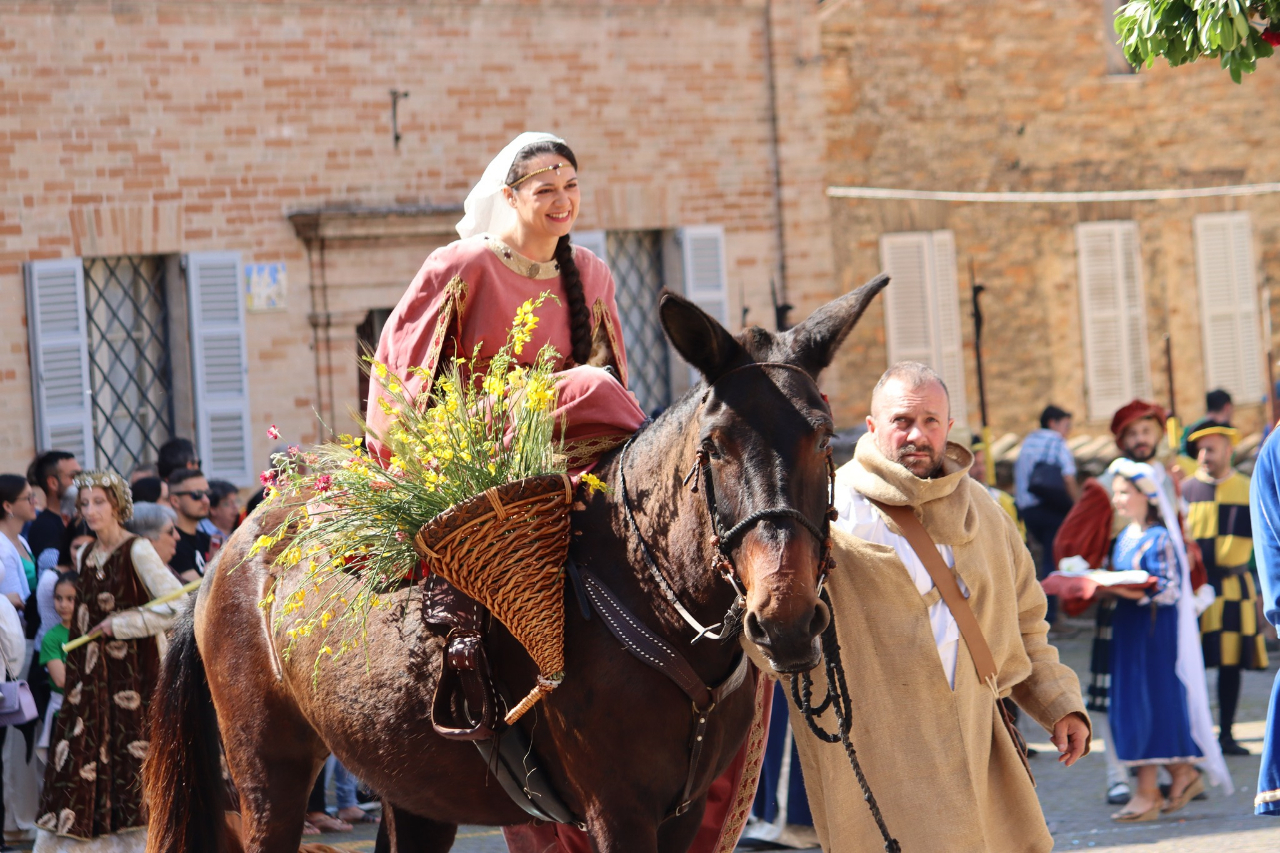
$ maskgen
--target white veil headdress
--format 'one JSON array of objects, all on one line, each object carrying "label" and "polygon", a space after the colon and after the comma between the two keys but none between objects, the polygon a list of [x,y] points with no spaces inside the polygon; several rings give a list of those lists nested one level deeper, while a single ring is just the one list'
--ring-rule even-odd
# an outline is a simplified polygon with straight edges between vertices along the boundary
[{"label": "white veil headdress", "polygon": [[[1181,588],[1177,604],[1178,634],[1175,672],[1185,688],[1192,737],[1204,756],[1204,766],[1211,784],[1223,786],[1227,795],[1233,792],[1233,782],[1214,732],[1208,697],[1199,623],[1196,613],[1189,569],[1190,564],[1182,534],[1182,528],[1171,494],[1173,484],[1161,465],[1136,462],[1122,458],[1114,461],[1107,470],[1107,474],[1119,474],[1133,481],[1150,499],[1154,498],[1172,545],[1180,576]],[[1154,486],[1154,494],[1144,486],[1143,479]]]},{"label": "white veil headdress", "polygon": [[456,225],[457,232],[463,239],[482,233],[498,234],[505,233],[514,222],[516,215],[515,210],[504,200],[502,191],[511,168],[517,156],[524,148],[539,142],[564,142],[561,138],[546,132],[523,132],[508,144],[488,165],[480,180],[470,192],[464,202],[464,216]]}]

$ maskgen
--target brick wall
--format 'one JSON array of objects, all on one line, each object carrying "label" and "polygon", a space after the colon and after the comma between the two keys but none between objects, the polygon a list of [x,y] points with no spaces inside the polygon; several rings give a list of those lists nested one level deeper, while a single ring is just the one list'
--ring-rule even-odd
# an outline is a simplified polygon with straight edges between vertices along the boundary
[{"label": "brick wall", "polygon": [[[1280,172],[1280,148],[1271,143],[1280,127],[1275,109],[1280,64],[1266,61],[1238,87],[1212,62],[1176,69],[1158,67],[1133,75],[1107,75],[1102,4],[1039,1],[991,4],[850,0],[827,5],[822,24],[828,178],[835,185],[979,191],[1102,190],[1208,186],[1273,181]],[[1148,339],[1156,397],[1168,402],[1162,335],[1172,335],[1177,408],[1185,420],[1203,411],[1203,362],[1192,225],[1196,213],[1250,210],[1260,286],[1280,276],[1280,196],[1239,199],[1111,204],[1013,205],[831,199],[830,206],[837,277],[845,290],[879,270],[878,239],[883,232],[948,228],[955,232],[962,306],[969,305],[968,265],[971,258],[984,285],[986,375],[992,419],[997,431],[1029,429],[1050,400],[1084,416],[1085,392],[1074,225],[1091,220],[1130,219],[1138,221],[1148,313]],[[882,313],[878,305],[845,350],[849,362],[841,366],[842,401],[849,416],[864,413],[870,390],[886,360]],[[978,420],[972,322],[964,317],[970,412]],[[1261,406],[1239,400],[1237,421],[1250,430],[1261,425]],[[1082,425],[1094,433],[1106,430],[1102,422]]]},{"label": "brick wall", "polygon": [[[290,280],[287,309],[247,317],[256,463],[267,460],[266,424],[276,423],[289,439],[317,438],[314,414],[329,371],[312,349],[312,264],[286,216],[299,210],[332,206],[457,205],[495,152],[521,129],[553,129],[568,138],[582,162],[584,228],[661,229],[704,223],[724,224],[732,316],[745,304],[750,322],[772,324],[769,282],[780,269],[764,1],[733,2],[456,4],[440,2],[254,3],[187,4],[74,2],[10,5],[0,23],[0,342],[0,468],[18,471],[34,451],[22,279],[24,261],[66,256],[238,249],[246,262],[285,262]],[[807,0],[773,2],[773,56],[778,84],[806,97],[778,99],[788,282],[809,301],[829,287],[831,261],[826,202],[816,16]],[[346,324],[371,307],[389,307],[437,240],[391,244],[346,243],[334,259]],[[357,401],[350,362],[342,363],[329,409],[340,412]],[[392,148],[389,89],[411,92],[400,105],[401,147]],[[354,331],[344,327],[338,340],[354,349]]]}]

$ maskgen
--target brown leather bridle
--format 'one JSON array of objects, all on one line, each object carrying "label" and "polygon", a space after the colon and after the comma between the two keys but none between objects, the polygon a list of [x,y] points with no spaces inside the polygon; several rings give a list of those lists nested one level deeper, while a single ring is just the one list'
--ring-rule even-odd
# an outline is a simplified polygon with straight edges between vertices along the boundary
[{"label": "brown leather bridle", "polygon": [[[815,591],[820,595],[827,576],[834,565],[829,524],[838,516],[835,507],[835,468],[831,447],[826,449],[826,464],[828,475],[828,505],[820,526],[794,507],[779,506],[759,510],[738,521],[726,530],[720,523],[709,451],[699,448],[694,464],[682,481],[694,493],[702,492],[713,531],[710,542],[714,550],[712,566],[735,591],[735,599],[719,625],[704,626],[682,605],[657,563],[635,520],[626,483],[626,459],[633,437],[623,448],[619,464],[621,494],[625,517],[638,540],[645,563],[664,596],[696,634],[691,644],[707,637],[727,642],[737,638],[747,603],[732,554],[734,544],[754,526],[765,519],[789,519],[797,522],[822,544]],[[727,377],[748,369],[784,369],[797,372],[816,388],[816,383],[807,371],[794,365],[776,362],[754,362],[728,371],[709,384],[699,405],[705,407],[716,385]]]}]

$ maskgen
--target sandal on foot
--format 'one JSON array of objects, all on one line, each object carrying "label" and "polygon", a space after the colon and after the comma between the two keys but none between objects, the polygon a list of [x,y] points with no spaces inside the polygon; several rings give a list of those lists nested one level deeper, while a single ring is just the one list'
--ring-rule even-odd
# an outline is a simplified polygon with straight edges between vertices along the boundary
[{"label": "sandal on foot", "polygon": [[348,822],[334,818],[326,814],[322,815],[316,814],[313,816],[309,815],[307,820],[323,833],[348,832],[353,830],[353,826]]},{"label": "sandal on foot", "polygon": [[307,836],[312,836],[321,834],[319,829],[318,829],[309,821],[304,821],[302,835]]},{"label": "sandal on foot", "polygon": [[1149,822],[1157,820],[1160,814],[1163,802],[1156,802],[1150,809],[1145,812],[1138,812],[1125,809],[1111,815],[1110,819],[1117,822]]},{"label": "sandal on foot", "polygon": [[380,818],[374,815],[370,815],[363,809],[358,806],[347,809],[340,809],[335,816],[340,820],[353,824],[376,824],[380,822]]},{"label": "sandal on foot", "polygon": [[1196,778],[1185,787],[1182,792],[1175,797],[1171,797],[1161,812],[1168,814],[1175,812],[1183,808],[1195,797],[1205,791],[1203,776],[1197,773]]}]

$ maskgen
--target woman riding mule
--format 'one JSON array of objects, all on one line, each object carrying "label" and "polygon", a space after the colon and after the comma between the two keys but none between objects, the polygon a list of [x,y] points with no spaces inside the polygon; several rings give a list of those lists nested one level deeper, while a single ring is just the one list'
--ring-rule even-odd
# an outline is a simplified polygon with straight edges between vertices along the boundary
[{"label": "woman riding mule", "polygon": [[[617,446],[643,422],[645,415],[626,388],[627,370],[613,279],[606,264],[585,248],[572,246],[569,235],[578,215],[580,195],[576,157],[563,140],[546,133],[523,133],[493,160],[465,202],[466,214],[456,227],[462,238],[430,254],[384,327],[375,360],[403,379],[410,396],[429,391],[441,364],[455,357],[469,359],[478,348],[478,370],[498,351],[520,306],[545,290],[557,298],[544,304],[524,351],[530,362],[546,343],[559,351],[557,382],[559,405],[554,417],[561,426],[570,468],[577,471],[588,469],[602,450]],[[388,416],[375,402],[383,390],[376,375],[371,378],[369,421],[372,434],[384,434]]]},{"label": "woman riding mule", "polygon": [[[707,379],[619,450],[606,451],[595,467],[611,490],[582,496],[570,552],[595,611],[588,620],[569,591],[565,682],[516,724],[550,785],[599,853],[686,851],[699,831],[709,786],[731,764],[755,717],[757,676],[744,666],[737,643],[698,642],[684,616],[706,627],[719,624],[744,590],[744,632],[780,671],[806,670],[818,661],[817,637],[828,621],[816,595],[825,552],[820,537],[827,509],[830,412],[815,382],[884,279],[826,306],[787,334],[751,329],[736,339],[690,302],[669,294],[661,301],[661,320],[674,345]],[[276,527],[287,510],[269,507],[241,525],[203,586],[192,617],[178,626],[162,675],[146,781],[153,853],[217,851],[222,811],[217,732],[221,730],[228,770],[239,794],[246,853],[280,853],[297,848],[300,815],[315,773],[330,751],[383,796],[385,815],[378,848],[399,853],[433,853],[450,849],[458,823],[513,826],[530,821],[493,780],[474,746],[441,738],[427,720],[446,637],[422,621],[422,595],[411,585],[391,593],[392,606],[372,612],[361,654],[314,665],[318,637],[301,638],[286,659],[261,601],[273,582],[278,602],[302,584],[305,570],[272,567],[289,540],[250,557],[255,537]],[[561,406],[582,405],[568,420],[565,439],[623,436],[631,427],[594,402],[618,398],[614,387],[598,377],[571,394],[561,384]],[[494,678],[514,696],[526,693],[537,671],[519,644],[497,623],[486,638]],[[670,649],[684,664],[681,684],[629,653],[609,627],[625,611],[656,648]],[[597,319],[594,346],[613,350],[612,365],[625,377],[625,358]],[[690,492],[686,473],[701,468],[700,493]],[[704,692],[717,700],[691,706],[689,695]],[[719,551],[717,531],[739,532]],[[587,274],[583,295],[595,305]],[[545,286],[535,279],[523,298]]]}]

